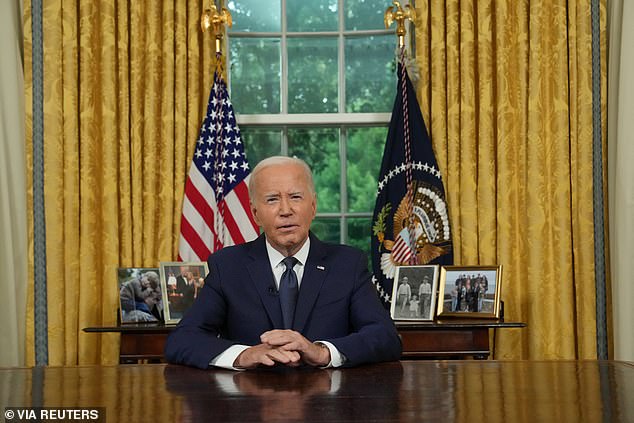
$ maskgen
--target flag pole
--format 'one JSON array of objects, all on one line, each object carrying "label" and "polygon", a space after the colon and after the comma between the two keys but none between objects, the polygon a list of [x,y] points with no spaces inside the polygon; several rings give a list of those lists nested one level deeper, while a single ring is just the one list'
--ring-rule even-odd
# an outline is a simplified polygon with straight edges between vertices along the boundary
[{"label": "flag pole", "polygon": [[[397,22],[397,34],[399,43],[397,55],[398,64],[396,94],[378,179],[371,240],[372,265],[374,274],[372,279],[385,305],[392,304],[392,318],[406,317],[397,315],[396,300],[398,296],[399,280],[403,275],[398,271],[401,266],[436,264],[443,265],[453,264],[453,248],[444,186],[433,149],[417,99],[416,92],[407,71],[416,72],[416,66],[406,57],[405,20],[416,20],[414,9],[408,5],[402,7],[398,1],[392,1],[393,5],[386,10],[384,20],[387,29],[392,23]],[[419,300],[424,293],[420,284],[418,288]]]},{"label": "flag pole", "polygon": [[222,41],[227,25],[232,26],[231,14],[224,8],[219,9],[208,0],[209,5],[202,13],[200,23],[202,32],[209,30],[215,37],[215,71],[204,118],[200,128],[185,187],[182,210],[179,245],[179,260],[186,262],[198,262],[206,260],[211,254],[226,246],[244,243],[255,239],[259,234],[259,228],[249,208],[248,181],[250,171],[244,145],[223,73]]},{"label": "flag pole", "polygon": [[[406,19],[415,22],[416,17],[415,10],[408,4],[402,7],[398,0],[394,0],[393,5],[387,8],[384,17],[384,22],[387,30],[393,22],[396,22],[396,34],[398,38],[399,59],[400,65],[398,68],[399,74],[400,87],[402,94],[402,103],[405,157],[406,167],[405,171],[406,175],[406,185],[407,189],[406,194],[408,217],[409,246],[412,251],[416,251],[415,221],[414,214],[414,185],[412,171],[414,165],[411,152],[411,142],[409,122],[409,104],[405,63],[406,62],[405,39],[406,32],[405,25]],[[416,254],[412,254],[409,259],[409,264],[414,265],[418,263],[418,259]]]},{"label": "flag pole", "polygon": [[[220,87],[225,86],[224,58],[222,53],[223,37],[226,30],[226,26],[232,27],[232,18],[230,12],[223,6],[219,12],[215,4],[211,4],[208,8],[204,10],[201,19],[201,29],[203,33],[211,27],[215,40],[215,61],[214,82],[211,90],[216,90]],[[214,214],[214,219],[213,230],[217,236],[213,248],[214,251],[220,249],[224,246],[226,222],[225,217],[226,205],[224,199],[225,192],[222,186],[219,190],[216,186],[217,213]],[[219,158],[226,156],[225,145],[221,142],[217,142],[213,143],[213,156]],[[222,167],[223,163],[222,160],[215,160],[213,164],[213,169],[214,177],[221,181],[223,172]],[[217,116],[223,116],[224,100],[213,105],[213,113]],[[216,136],[220,139],[225,139],[225,128],[221,125],[217,130]]]}]

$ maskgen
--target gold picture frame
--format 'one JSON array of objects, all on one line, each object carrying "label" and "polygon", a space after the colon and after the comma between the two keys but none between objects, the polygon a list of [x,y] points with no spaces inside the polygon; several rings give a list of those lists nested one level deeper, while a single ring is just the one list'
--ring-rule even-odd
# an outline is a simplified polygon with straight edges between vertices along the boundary
[{"label": "gold picture frame", "polygon": [[439,293],[437,317],[443,317],[484,318],[499,319],[500,311],[502,276],[502,265],[477,266],[442,266],[440,270]]},{"label": "gold picture frame", "polygon": [[209,272],[207,262],[160,262],[160,270],[161,285],[164,301],[164,319],[166,324],[174,324],[178,323],[185,313],[193,304],[204,284],[204,279]]}]

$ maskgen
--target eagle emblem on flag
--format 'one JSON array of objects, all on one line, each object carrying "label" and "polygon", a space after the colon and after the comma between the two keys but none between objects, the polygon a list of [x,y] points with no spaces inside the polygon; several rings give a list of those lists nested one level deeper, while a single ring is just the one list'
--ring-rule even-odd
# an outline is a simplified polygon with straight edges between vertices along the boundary
[{"label": "eagle emblem on flag", "polygon": [[[383,207],[377,218],[373,223],[373,235],[377,238],[378,246],[380,250],[380,268],[384,277],[393,279],[396,267],[413,263],[426,264],[451,251],[451,237],[447,207],[444,197],[437,187],[423,181],[415,181],[413,207],[409,208],[407,198],[403,197],[396,208],[394,213],[390,216],[390,212],[393,208],[392,204],[388,202]],[[386,234],[387,228],[386,220],[392,218],[392,230],[390,234]],[[413,231],[409,231],[410,211],[413,222]]]}]

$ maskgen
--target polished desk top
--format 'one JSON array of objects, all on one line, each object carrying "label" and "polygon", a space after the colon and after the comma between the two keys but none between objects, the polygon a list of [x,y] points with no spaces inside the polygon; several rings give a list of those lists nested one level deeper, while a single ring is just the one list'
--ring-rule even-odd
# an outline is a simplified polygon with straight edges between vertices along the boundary
[{"label": "polished desk top", "polygon": [[47,407],[105,407],[107,421],[154,422],[206,421],[235,422],[257,421],[320,422],[516,422],[634,422],[634,363],[607,361],[401,361],[340,370],[290,369],[285,371],[261,370],[234,372],[223,370],[203,370],[163,364],[150,365],[95,366],[0,369],[0,404],[4,407],[42,406]]}]

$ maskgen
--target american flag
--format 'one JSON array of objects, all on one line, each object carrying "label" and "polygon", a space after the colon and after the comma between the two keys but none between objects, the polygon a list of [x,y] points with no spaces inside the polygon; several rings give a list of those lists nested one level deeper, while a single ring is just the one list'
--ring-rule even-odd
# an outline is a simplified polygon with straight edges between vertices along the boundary
[{"label": "american flag", "polygon": [[214,83],[210,93],[206,116],[201,126],[193,158],[186,183],[181,222],[179,249],[179,261],[204,261],[212,253],[226,246],[242,243],[256,238],[260,230],[254,220],[249,207],[248,182],[250,171],[243,144],[226,85],[220,71],[215,71]]}]

